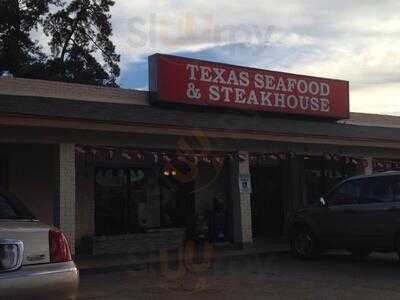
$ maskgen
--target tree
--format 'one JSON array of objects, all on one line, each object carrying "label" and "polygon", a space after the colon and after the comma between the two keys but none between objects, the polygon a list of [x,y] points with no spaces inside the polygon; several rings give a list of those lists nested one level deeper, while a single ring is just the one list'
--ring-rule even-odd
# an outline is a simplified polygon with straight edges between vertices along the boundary
[{"label": "tree", "polygon": [[0,69],[9,70],[16,76],[24,77],[28,77],[37,75],[43,71],[44,63],[45,58],[37,41],[32,40],[30,35],[32,30],[37,29],[40,23],[49,9],[49,4],[55,4],[59,1],[53,0],[0,0]]},{"label": "tree", "polygon": [[44,31],[51,39],[49,44],[51,48],[52,55],[47,64],[47,71],[50,79],[89,84],[112,86],[117,86],[116,80],[120,73],[119,64],[120,57],[116,52],[115,47],[110,39],[112,32],[110,9],[115,3],[111,0],[72,0],[56,12],[49,14],[44,23]]}]

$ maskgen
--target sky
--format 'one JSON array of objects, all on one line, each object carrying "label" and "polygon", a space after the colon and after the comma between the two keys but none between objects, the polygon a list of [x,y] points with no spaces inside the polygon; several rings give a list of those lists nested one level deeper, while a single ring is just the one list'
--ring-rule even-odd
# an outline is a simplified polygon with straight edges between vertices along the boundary
[{"label": "sky", "polygon": [[211,1],[199,0],[160,0],[152,1],[118,0],[112,9],[113,39],[121,56],[121,75],[119,82],[122,87],[136,89],[147,89],[148,78],[147,67],[147,56],[156,53],[171,54],[232,64],[315,76],[341,79],[350,81],[350,99],[351,111],[373,113],[400,115],[400,1],[384,0],[380,1],[334,0],[275,1],[263,0],[244,1],[220,0]]}]

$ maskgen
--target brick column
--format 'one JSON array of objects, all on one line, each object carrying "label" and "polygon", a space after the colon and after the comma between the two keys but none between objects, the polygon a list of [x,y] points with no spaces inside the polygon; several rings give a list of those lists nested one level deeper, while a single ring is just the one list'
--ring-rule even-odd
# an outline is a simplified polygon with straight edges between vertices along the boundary
[{"label": "brick column", "polygon": [[373,158],[371,157],[367,157],[369,158],[365,158],[365,159],[367,162],[366,166],[364,168],[364,173],[365,175],[369,175],[373,173]]},{"label": "brick column", "polygon": [[247,152],[241,152],[238,153],[240,160],[234,160],[231,164],[231,193],[233,208],[233,235],[234,243],[245,246],[253,243],[252,230],[252,220],[250,195],[251,184],[249,180],[249,190],[246,190],[240,187],[243,178],[250,178],[249,163],[249,156]]},{"label": "brick column", "polygon": [[75,144],[63,143],[59,145],[59,220],[60,229],[64,232],[70,245],[71,251],[74,255],[75,251],[75,234],[76,226],[75,222],[76,216],[76,211],[75,204],[76,206],[75,185]]}]

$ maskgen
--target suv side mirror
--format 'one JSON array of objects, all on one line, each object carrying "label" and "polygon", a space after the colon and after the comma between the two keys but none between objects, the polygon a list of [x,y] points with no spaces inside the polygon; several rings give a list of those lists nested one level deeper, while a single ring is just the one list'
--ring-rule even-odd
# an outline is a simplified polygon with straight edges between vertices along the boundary
[{"label": "suv side mirror", "polygon": [[320,197],[319,201],[320,199],[320,203],[322,207],[326,207],[327,206],[326,199],[325,201],[324,197]]}]

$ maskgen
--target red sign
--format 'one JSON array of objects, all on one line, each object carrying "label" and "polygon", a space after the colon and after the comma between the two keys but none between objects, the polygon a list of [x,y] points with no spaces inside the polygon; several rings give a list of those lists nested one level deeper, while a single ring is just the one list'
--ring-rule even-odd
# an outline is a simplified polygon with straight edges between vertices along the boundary
[{"label": "red sign", "polygon": [[243,67],[166,55],[156,54],[149,57],[149,70],[150,90],[153,94],[156,101],[195,105],[219,107],[294,114],[340,119],[349,118],[349,83],[345,81],[307,76]]}]

